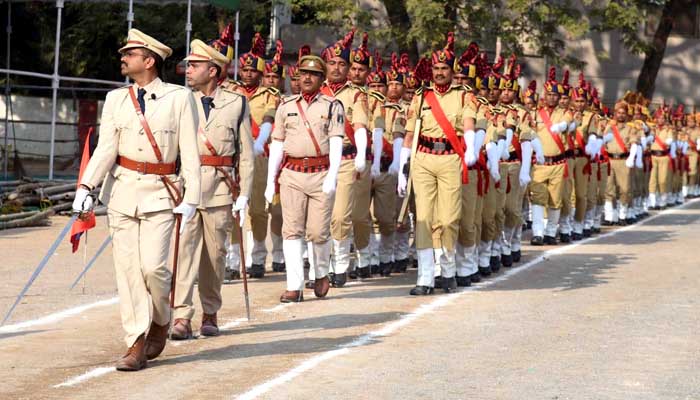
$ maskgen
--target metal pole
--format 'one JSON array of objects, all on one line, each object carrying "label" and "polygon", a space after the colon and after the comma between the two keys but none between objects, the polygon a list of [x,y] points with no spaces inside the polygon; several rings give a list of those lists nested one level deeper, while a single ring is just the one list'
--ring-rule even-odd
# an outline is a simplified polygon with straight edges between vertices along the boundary
[{"label": "metal pole", "polygon": [[[192,27],[191,20],[191,8],[192,4],[191,0],[188,0],[187,7],[187,19],[185,28],[186,32],[186,48],[185,57],[189,55],[190,51],[190,40]],[[185,77],[185,81],[184,84],[187,88],[187,81]]]},{"label": "metal pole", "polygon": [[54,69],[52,83],[52,109],[51,134],[49,168],[49,174],[48,178],[49,180],[53,179],[54,160],[55,150],[56,117],[57,109],[57,95],[60,79],[58,74],[60,43],[60,39],[62,15],[62,10],[64,6],[64,0],[56,0],[57,14],[56,32],[55,41],[55,46]]},{"label": "metal pole", "polygon": [[9,127],[9,115],[10,93],[10,73],[9,73],[11,57],[10,58],[11,50],[11,35],[12,31],[11,20],[11,1],[7,0],[7,5],[6,46],[7,51],[6,58],[6,69],[9,71],[6,73],[5,96],[6,94],[5,103],[5,114],[4,147],[3,172],[4,179],[8,179],[8,171],[9,153],[8,149]]},{"label": "metal pole", "polygon": [[[129,9],[127,15],[127,20],[128,30],[131,30],[134,19],[133,4],[133,0],[129,0]],[[127,75],[124,82],[128,84],[129,82],[129,78]]]},{"label": "metal pole", "polygon": [[238,68],[239,46],[240,35],[239,30],[239,18],[240,12],[238,10],[235,17],[235,33],[234,37],[235,41],[235,53],[233,61],[234,65],[234,79],[237,79],[238,73]]}]

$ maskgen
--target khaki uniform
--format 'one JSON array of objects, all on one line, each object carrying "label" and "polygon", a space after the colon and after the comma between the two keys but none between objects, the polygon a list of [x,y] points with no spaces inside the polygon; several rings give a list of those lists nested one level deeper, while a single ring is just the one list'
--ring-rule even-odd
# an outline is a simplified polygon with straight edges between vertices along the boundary
[{"label": "khaki uniform", "polygon": [[688,177],[686,185],[689,186],[692,195],[695,196],[696,188],[699,182],[698,179],[698,166],[699,158],[697,145],[697,141],[700,137],[700,127],[696,127],[694,128],[689,128],[686,130],[689,147],[688,154],[688,160],[689,166]]},{"label": "khaki uniform", "polygon": [[[104,179],[99,200],[107,204],[110,230],[112,236],[116,277],[120,300],[120,308],[127,346],[131,346],[148,328],[151,321],[151,308],[153,322],[162,326],[170,321],[169,299],[171,272],[167,265],[175,219],[172,210],[175,205],[159,175],[139,173],[121,166],[115,162],[118,155],[139,162],[159,163],[151,145],[139,121],[127,88],[119,88],[108,93],[103,107],[98,145],[83,175],[81,183],[94,188]],[[196,138],[198,120],[192,92],[183,87],[166,83],[157,78],[145,87],[145,116],[162,155],[162,163],[175,163],[179,154],[181,162],[180,176],[172,175],[168,176],[182,192],[184,186],[184,202],[195,205],[200,203],[200,169]]]},{"label": "khaki uniform", "polygon": [[574,152],[575,158],[573,172],[574,186],[571,200],[574,206],[575,212],[573,217],[574,223],[574,232],[582,234],[583,226],[588,208],[589,197],[588,192],[591,180],[597,180],[597,176],[593,176],[593,163],[590,157],[585,151],[585,147],[588,143],[588,137],[592,134],[597,134],[597,115],[590,111],[585,110],[577,127],[573,138],[575,146]]},{"label": "khaki uniform", "polygon": [[[632,123],[626,123],[623,125],[617,124],[620,135],[626,148],[624,149],[619,145],[616,138],[606,144],[606,149],[610,159],[610,176],[607,183],[606,192],[606,203],[617,201],[620,207],[620,219],[626,218],[627,216],[623,208],[630,207],[632,199],[632,175],[631,168],[626,167],[626,160],[629,154],[629,150],[631,146],[639,141],[639,131]],[[615,122],[610,123],[615,125]]]},{"label": "khaki uniform", "polygon": [[[313,250],[310,255],[316,278],[321,279],[328,274],[330,258],[330,227],[331,215],[334,199],[322,191],[323,182],[327,175],[327,168],[320,171],[314,169],[304,170],[297,170],[283,160],[282,169],[279,180],[280,186],[280,197],[283,214],[283,222],[282,233],[284,241],[284,250],[287,263],[287,291],[299,291],[303,289],[304,279],[302,256],[302,238],[311,243]],[[341,103],[330,96],[319,94],[308,105],[301,95],[289,96],[278,108],[275,118],[275,127],[272,134],[273,140],[282,141],[284,154],[292,158],[318,157],[314,144],[298,110],[298,104],[303,109],[320,150],[322,156],[329,155],[329,137],[344,137],[345,133],[344,124],[345,114]]]},{"label": "khaki uniform", "polygon": [[[671,127],[666,126],[655,131],[655,139],[651,144],[652,159],[651,174],[649,184],[649,194],[659,193],[662,197],[660,204],[665,205],[665,196],[671,191],[671,164],[672,160],[669,154],[670,149],[670,145],[666,144],[667,140],[675,140],[675,130]],[[661,146],[658,141],[662,142],[665,146]]]},{"label": "khaki uniform", "polygon": [[[180,241],[180,257],[176,291],[174,317],[191,320],[194,315],[194,309],[192,299],[194,284],[198,279],[198,290],[204,314],[217,314],[222,304],[221,291],[224,276],[226,249],[225,245],[226,237],[232,230],[238,232],[239,227],[234,225],[231,206],[235,201],[225,179],[225,175],[214,166],[202,165],[200,169],[202,197],[197,212],[187,224]],[[253,178],[253,143],[250,125],[250,117],[246,97],[219,87],[213,97],[214,108],[210,109],[208,120],[201,102],[202,92],[196,92],[195,96],[200,124],[197,140],[199,156],[212,156],[211,152],[200,135],[204,135],[219,156],[230,156],[238,159],[238,172],[227,166],[219,167],[233,178],[239,175],[240,196],[250,197]]]},{"label": "khaki uniform", "polygon": [[[267,180],[268,157],[266,153],[255,157],[253,183],[250,201],[249,213],[250,217],[246,223],[246,229],[252,232],[252,249],[246,260],[247,265],[264,265],[267,254],[265,242],[268,228],[268,215],[264,193]],[[249,95],[241,85],[233,84],[230,89],[247,96],[250,113],[253,140],[257,139],[259,128],[266,117],[274,118],[276,109],[280,100],[279,91],[274,88],[259,86],[255,92]],[[251,247],[249,243],[247,248]]]},{"label": "khaki uniform", "polygon": [[[345,114],[345,123],[349,128],[343,127],[346,134],[344,138],[343,156],[338,174],[335,196],[331,219],[331,234],[334,240],[334,273],[339,274],[345,273],[349,266],[350,235],[352,228],[358,250],[368,245],[371,228],[370,219],[368,215],[369,205],[369,194],[371,181],[369,180],[370,168],[368,167],[359,175],[355,169],[354,161],[357,150],[350,140],[349,131],[354,132],[354,124],[363,124],[366,128],[369,124],[367,94],[361,90],[349,81],[334,93],[325,83],[321,92],[328,95],[332,94],[343,106]],[[367,205],[367,214],[355,209],[355,203],[358,198],[366,199]]]}]

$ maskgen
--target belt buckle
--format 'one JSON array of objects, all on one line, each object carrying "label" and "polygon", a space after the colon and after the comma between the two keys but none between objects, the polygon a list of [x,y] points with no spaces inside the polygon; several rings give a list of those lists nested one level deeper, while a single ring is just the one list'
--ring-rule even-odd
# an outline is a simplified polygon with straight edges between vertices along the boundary
[{"label": "belt buckle", "polygon": [[446,151],[446,143],[442,142],[433,142],[432,148],[434,151],[438,151],[442,152]]},{"label": "belt buckle", "polygon": [[309,167],[309,159],[308,157],[304,157],[302,160],[302,166],[304,169],[308,169]]},{"label": "belt buckle", "polygon": [[145,176],[147,167],[146,162],[137,162],[136,167],[136,172]]}]

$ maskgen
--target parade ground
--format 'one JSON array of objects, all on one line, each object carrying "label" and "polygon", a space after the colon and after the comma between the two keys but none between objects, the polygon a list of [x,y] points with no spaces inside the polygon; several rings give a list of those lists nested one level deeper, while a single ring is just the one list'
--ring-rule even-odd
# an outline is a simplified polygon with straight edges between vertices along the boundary
[{"label": "parade ground", "polygon": [[[682,206],[656,213],[637,225],[605,229],[601,235],[566,246],[524,247],[523,262],[458,293],[416,297],[407,295],[415,283],[415,268],[404,275],[350,282],[344,289],[332,289],[327,299],[318,301],[307,289],[304,303],[280,304],[278,298],[284,288],[285,274],[271,273],[262,280],[250,280],[252,321],[246,321],[241,281],[224,285],[224,306],[218,315],[222,336],[168,343],[163,354],[142,372],[118,372],[112,367],[124,348],[110,248],[103,254],[88,274],[73,290],[67,289],[82,268],[84,253],[71,254],[69,241],[64,241],[0,334],[3,364],[0,398],[5,399],[400,399],[424,398],[479,399],[700,399],[700,355],[697,334],[700,330],[698,308],[700,201],[694,200]],[[0,233],[1,260],[0,308],[4,314],[67,219],[54,216],[52,227],[16,229]],[[88,237],[89,259],[107,235],[105,216]],[[193,328],[198,329],[201,309],[198,303]]]}]

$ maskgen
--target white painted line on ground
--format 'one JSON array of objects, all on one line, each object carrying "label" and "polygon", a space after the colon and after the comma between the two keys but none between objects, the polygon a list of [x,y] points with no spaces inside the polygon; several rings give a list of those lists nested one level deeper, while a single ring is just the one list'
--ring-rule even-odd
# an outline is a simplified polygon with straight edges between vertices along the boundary
[{"label": "white painted line on ground", "polygon": [[16,332],[37,326],[51,324],[72,316],[80,314],[91,309],[104,306],[113,305],[118,303],[118,297],[114,297],[109,299],[103,300],[88,304],[79,306],[65,310],[36,319],[0,327],[0,333]]},{"label": "white painted line on ground", "polygon": [[[477,285],[466,288],[453,294],[441,296],[429,303],[420,306],[409,314],[405,314],[397,320],[387,324],[383,328],[360,336],[351,342],[341,345],[336,349],[325,352],[304,361],[300,364],[284,373],[272,379],[262,383],[242,394],[234,397],[239,400],[249,400],[254,399],[268,392],[275,387],[286,383],[323,362],[349,352],[353,348],[368,344],[375,338],[392,334],[400,328],[409,324],[419,317],[433,312],[437,309],[446,306],[466,293],[479,290],[503,281],[516,274],[531,268],[551,256],[565,253],[587,243],[612,236],[641,226],[663,215],[671,214],[674,210],[669,208],[636,224],[617,229],[613,231],[553,249],[546,251],[534,259],[518,267],[511,268],[501,275],[483,282]],[[697,200],[693,200],[684,204],[675,210],[683,208]]]},{"label": "white painted line on ground", "polygon": [[83,374],[70,379],[62,383],[53,386],[53,388],[69,387],[73,386],[90,379],[94,378],[116,371],[116,367],[100,367],[91,370]]},{"label": "white painted line on ground", "polygon": [[282,303],[280,304],[275,306],[271,308],[261,310],[261,312],[268,313],[272,313],[280,311],[295,304],[296,303]]}]

